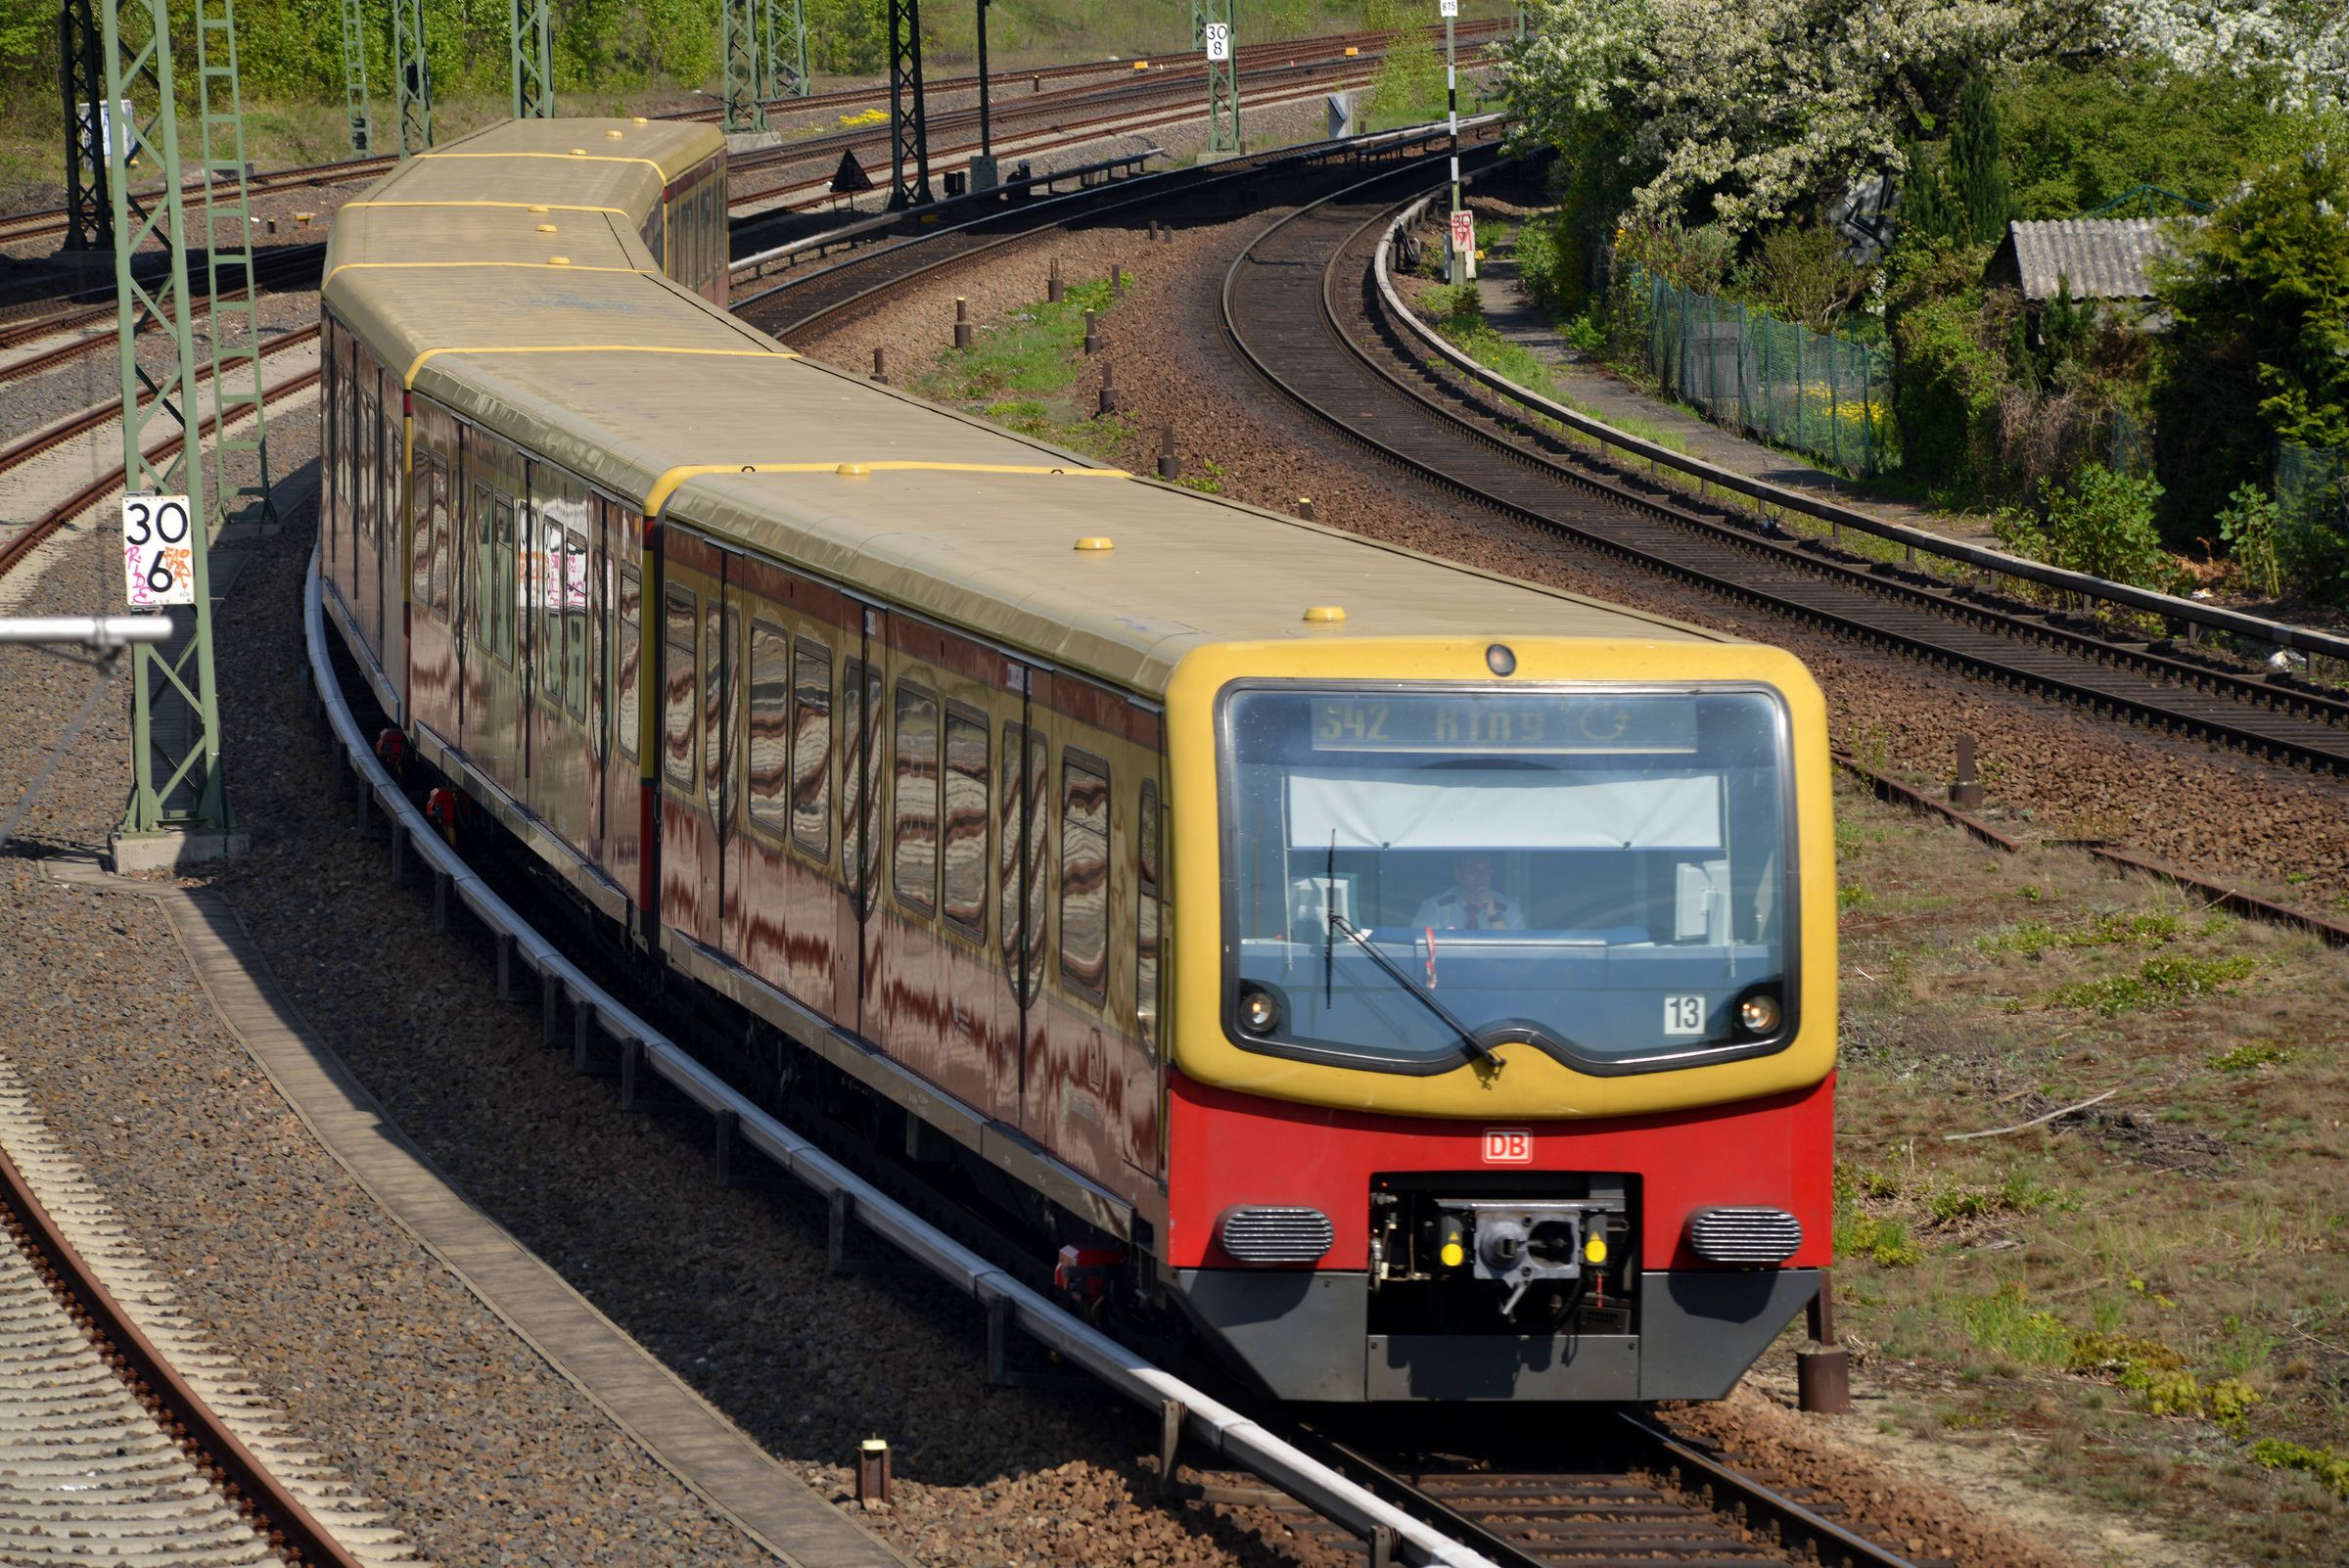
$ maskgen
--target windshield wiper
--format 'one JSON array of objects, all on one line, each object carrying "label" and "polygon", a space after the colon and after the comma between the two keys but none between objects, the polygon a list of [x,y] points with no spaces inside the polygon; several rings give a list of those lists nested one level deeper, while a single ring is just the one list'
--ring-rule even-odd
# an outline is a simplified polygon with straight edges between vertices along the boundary
[{"label": "windshield wiper", "polygon": [[1375,947],[1366,936],[1332,908],[1327,917],[1331,931],[1342,933],[1358,945],[1386,973],[1455,1034],[1472,1058],[1481,1060],[1497,1073],[1505,1063],[1449,1009],[1411,980],[1407,974]]}]

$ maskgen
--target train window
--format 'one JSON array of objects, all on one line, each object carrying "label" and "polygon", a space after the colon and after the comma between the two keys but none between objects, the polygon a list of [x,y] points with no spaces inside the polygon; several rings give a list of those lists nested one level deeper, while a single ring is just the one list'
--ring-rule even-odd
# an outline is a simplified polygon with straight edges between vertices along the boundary
[{"label": "train window", "polygon": [[851,660],[845,664],[842,690],[842,775],[841,801],[843,868],[860,916],[870,908],[873,870],[879,830],[880,713],[882,694],[882,674],[861,661]]},{"label": "train window", "polygon": [[[997,880],[1002,892],[1002,920],[999,940],[1005,972],[1018,976],[1021,972],[1021,945],[1024,933],[1023,913],[1025,905],[1022,866],[1024,793],[1021,774],[1025,730],[1020,724],[1004,724],[1000,780]],[[1015,979],[1015,992],[1026,994]]]},{"label": "train window", "polygon": [[520,543],[515,525],[515,510],[511,498],[492,492],[493,538],[491,548],[492,581],[490,585],[492,636],[496,658],[511,667],[515,662],[518,598],[516,558]]},{"label": "train window", "polygon": [[1145,1048],[1154,1055],[1158,1049],[1160,988],[1160,843],[1161,823],[1157,781],[1145,780],[1141,783],[1135,835],[1138,878],[1135,934],[1136,966],[1135,1008],[1136,1032]]},{"label": "train window", "polygon": [[429,458],[419,443],[419,471],[425,482],[419,484],[416,523],[409,544],[409,597],[416,606],[429,612],[431,604],[431,570],[437,542],[432,531],[430,506]]},{"label": "train window", "polygon": [[376,497],[377,491],[376,446],[379,427],[372,394],[362,389],[357,403],[357,425],[356,463],[358,474],[357,530],[361,538],[371,541],[377,536]]},{"label": "train window", "polygon": [[1025,785],[1023,841],[1026,847],[1026,862],[1022,885],[1025,895],[1023,993],[1030,1001],[1040,994],[1048,942],[1047,917],[1051,901],[1048,896],[1048,874],[1051,862],[1050,828],[1053,817],[1049,809],[1049,748],[1045,736],[1032,729],[1025,734],[1028,763]]},{"label": "train window", "polygon": [[719,801],[714,807],[717,821],[730,831],[738,816],[737,805],[741,791],[741,711],[743,702],[742,630],[740,610],[730,602],[724,609],[720,668],[721,688],[716,760]]},{"label": "train window", "polygon": [[895,766],[893,804],[892,869],[895,894],[902,904],[925,915],[934,911],[937,902],[940,771],[939,703],[934,693],[908,682],[900,682],[896,691],[894,724]]},{"label": "train window", "polygon": [[791,827],[794,840],[804,850],[822,860],[829,860],[829,789],[831,766],[831,656],[828,647],[804,638],[795,647],[793,684]]},{"label": "train window", "polygon": [[1106,763],[1064,749],[1062,776],[1062,835],[1060,868],[1060,967],[1063,981],[1098,1002],[1105,993],[1107,944],[1110,794]]},{"label": "train window", "polygon": [[951,707],[946,714],[943,811],[943,913],[973,938],[985,937],[989,868],[989,736],[985,718]]},{"label": "train window", "polygon": [[431,557],[426,598],[436,619],[446,623],[450,608],[450,581],[454,546],[449,510],[449,467],[445,455],[436,455],[431,465],[429,483],[429,534],[431,541]]},{"label": "train window", "polygon": [[620,633],[616,653],[617,720],[619,751],[623,758],[633,761],[637,756],[641,714],[639,705],[641,580],[635,569],[623,566],[619,570],[617,616]]},{"label": "train window", "polygon": [[464,611],[471,640],[486,646],[490,639],[489,614],[490,551],[490,493],[486,483],[477,483],[473,488],[473,499],[470,511],[472,541],[476,557],[470,578],[471,587]]},{"label": "train window", "polygon": [[404,526],[406,519],[401,484],[400,425],[388,400],[384,406],[384,424],[380,448],[382,472],[381,518],[389,552],[395,557],[404,546]]},{"label": "train window", "polygon": [[548,518],[544,495],[536,495],[540,547],[533,576],[533,593],[539,609],[538,645],[535,654],[540,666],[540,685],[551,709],[561,697],[566,661],[564,613],[565,589],[564,529]]},{"label": "train window", "polygon": [[695,596],[690,589],[672,584],[667,587],[665,600],[664,715],[664,758],[666,777],[681,790],[690,791],[695,783],[694,753],[694,687],[697,617]]},{"label": "train window", "polygon": [[750,816],[760,827],[779,836],[787,831],[789,812],[787,795],[790,779],[790,641],[787,632],[765,621],[754,617],[751,626],[746,781]]},{"label": "train window", "polygon": [[703,604],[701,659],[701,768],[707,807],[721,824],[724,819],[716,814],[723,758],[722,713],[725,641],[720,606],[714,593]]},{"label": "train window", "polygon": [[566,624],[565,704],[574,718],[583,721],[585,715],[589,569],[587,545],[584,535],[576,530],[566,530],[563,559],[563,600]]}]

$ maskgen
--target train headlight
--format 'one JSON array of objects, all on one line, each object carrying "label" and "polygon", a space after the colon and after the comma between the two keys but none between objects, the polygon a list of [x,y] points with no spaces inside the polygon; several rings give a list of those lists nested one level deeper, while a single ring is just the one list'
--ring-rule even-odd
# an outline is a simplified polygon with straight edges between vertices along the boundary
[{"label": "train headlight", "polygon": [[1250,985],[1242,988],[1237,1002],[1238,1021],[1242,1029],[1253,1035],[1262,1036],[1270,1034],[1279,1026],[1281,1011],[1277,997],[1268,990],[1259,986]]},{"label": "train headlight", "polygon": [[1743,1030],[1754,1037],[1767,1037],[1775,1033],[1782,1021],[1782,1008],[1777,996],[1767,991],[1756,991],[1742,997],[1738,1004],[1738,1023]]}]

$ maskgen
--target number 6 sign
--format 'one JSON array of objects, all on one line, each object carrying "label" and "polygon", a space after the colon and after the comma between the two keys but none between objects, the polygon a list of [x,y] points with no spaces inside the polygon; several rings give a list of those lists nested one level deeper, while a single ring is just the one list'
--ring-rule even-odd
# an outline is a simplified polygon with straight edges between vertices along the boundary
[{"label": "number 6 sign", "polygon": [[186,495],[126,494],[122,504],[123,550],[126,602],[136,608],[194,603],[192,519],[189,499]]}]

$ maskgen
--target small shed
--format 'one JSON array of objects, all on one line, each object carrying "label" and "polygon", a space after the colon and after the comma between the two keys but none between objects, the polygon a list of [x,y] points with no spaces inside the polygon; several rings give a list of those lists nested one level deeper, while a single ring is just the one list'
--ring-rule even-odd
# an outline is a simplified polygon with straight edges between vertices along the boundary
[{"label": "small shed", "polygon": [[2034,305],[2055,299],[2065,278],[2075,300],[2129,301],[2150,300],[2152,291],[2147,262],[2170,249],[2162,230],[2164,219],[2138,217],[2010,222],[2007,236],[1992,257],[1985,281],[2017,289]]}]

